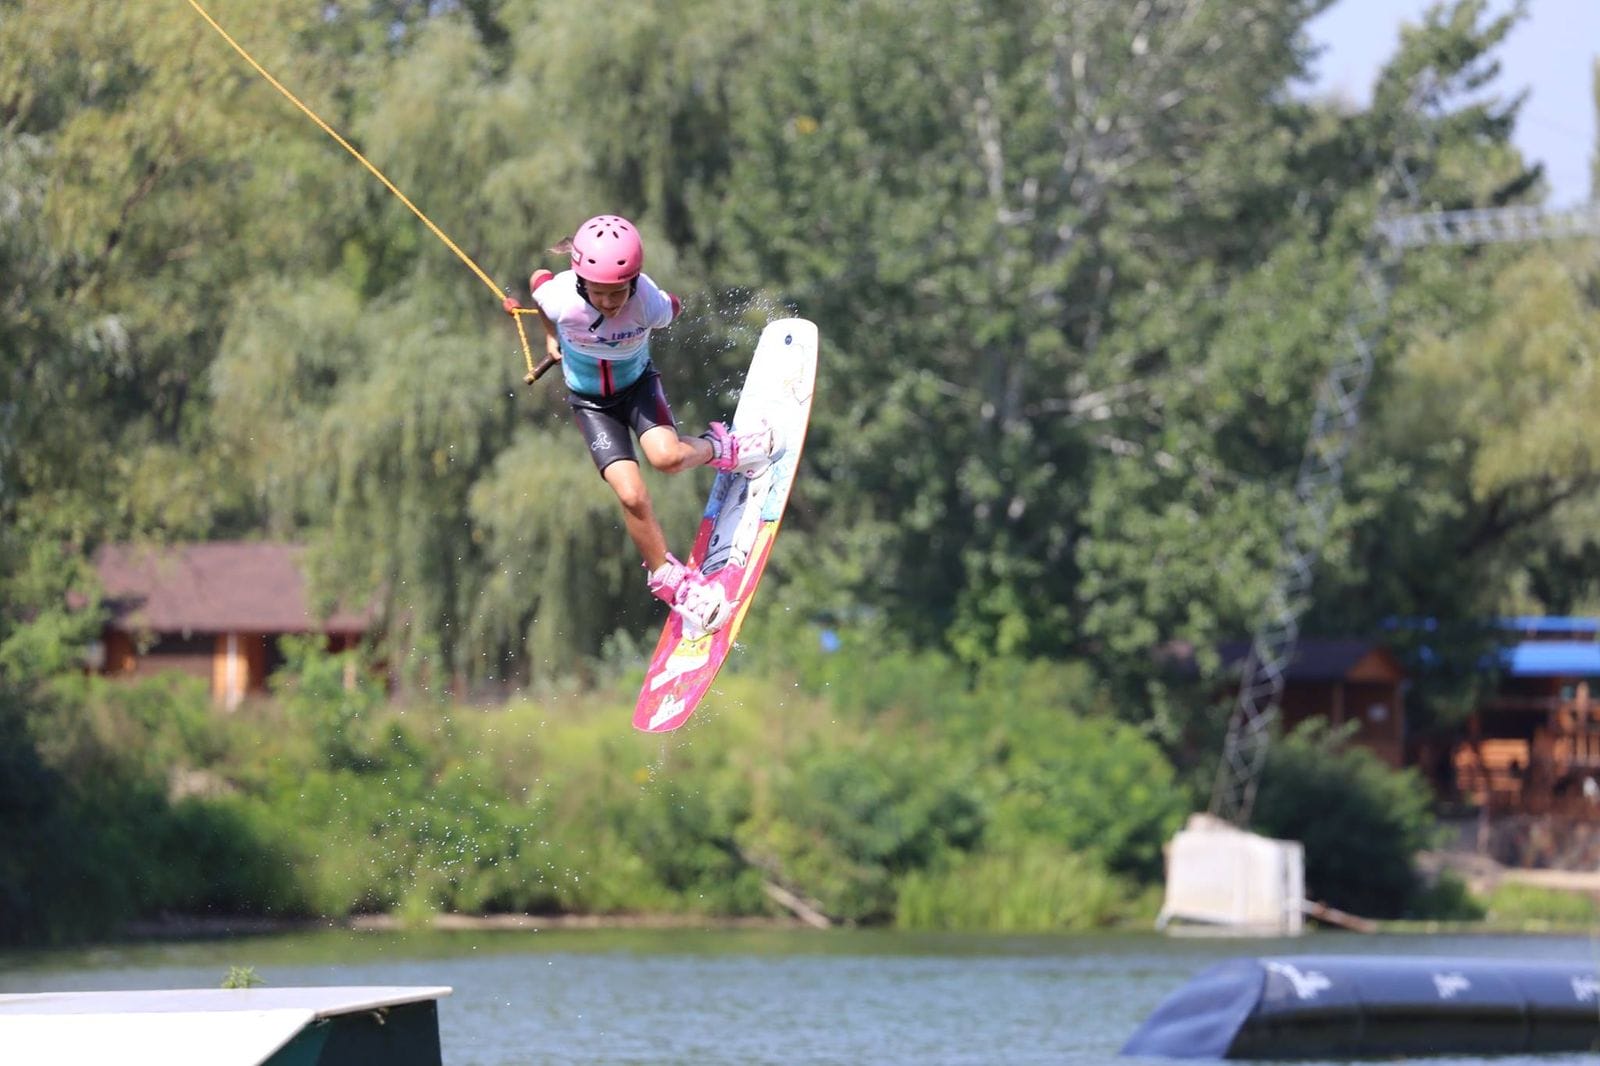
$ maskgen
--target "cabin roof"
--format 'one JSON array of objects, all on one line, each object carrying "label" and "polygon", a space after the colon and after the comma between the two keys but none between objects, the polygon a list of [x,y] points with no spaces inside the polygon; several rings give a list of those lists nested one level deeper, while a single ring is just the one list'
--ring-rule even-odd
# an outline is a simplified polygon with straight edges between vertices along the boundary
[{"label": "cabin roof", "polygon": [[1524,615],[1507,617],[1499,619],[1499,628],[1505,631],[1520,633],[1527,637],[1565,638],[1569,639],[1579,635],[1600,636],[1600,618],[1581,616],[1544,616]]},{"label": "cabin roof", "polygon": [[[1314,683],[1351,682],[1399,683],[1406,678],[1405,669],[1395,655],[1381,644],[1362,638],[1303,638],[1297,641],[1286,674],[1289,681]],[[1198,670],[1193,646],[1184,641],[1166,645],[1159,657],[1183,673],[1191,676]],[[1251,646],[1249,640],[1221,641],[1216,647],[1224,672],[1236,673],[1241,669]]]},{"label": "cabin roof", "polygon": [[1508,673],[1515,677],[1589,677],[1600,676],[1600,644],[1592,640],[1536,640],[1522,642],[1503,650],[1502,661]]},{"label": "cabin roof", "polygon": [[[1286,673],[1287,679],[1304,682],[1331,682],[1353,680],[1398,682],[1404,679],[1405,672],[1398,659],[1386,648],[1370,640],[1357,638],[1302,638],[1296,642]],[[1250,643],[1245,640],[1219,643],[1218,652],[1228,670],[1239,670],[1250,649]]]},{"label": "cabin roof", "polygon": [[311,610],[301,563],[303,546],[274,542],[209,542],[163,546],[109,544],[96,553],[95,564],[115,627],[162,632],[362,633],[372,622],[373,611],[338,610],[326,618],[318,618]]}]

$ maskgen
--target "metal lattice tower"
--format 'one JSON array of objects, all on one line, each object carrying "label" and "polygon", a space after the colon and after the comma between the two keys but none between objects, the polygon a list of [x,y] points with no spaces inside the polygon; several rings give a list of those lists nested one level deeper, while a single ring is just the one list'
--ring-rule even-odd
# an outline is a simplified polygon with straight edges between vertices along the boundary
[{"label": "metal lattice tower", "polygon": [[1379,221],[1376,232],[1393,247],[1401,250],[1425,245],[1524,242],[1600,235],[1600,201],[1577,208],[1556,212],[1528,206],[1405,215]]},{"label": "metal lattice tower", "polygon": [[1529,207],[1408,214],[1380,219],[1374,230],[1383,243],[1363,255],[1357,306],[1346,321],[1348,353],[1330,367],[1322,385],[1295,485],[1295,508],[1285,528],[1275,580],[1246,659],[1210,805],[1211,813],[1241,828],[1248,824],[1270,737],[1299,633],[1299,620],[1309,601],[1312,579],[1330,513],[1340,498],[1343,467],[1359,427],[1363,397],[1372,375],[1375,347],[1386,316],[1390,288],[1389,271],[1406,249],[1424,246],[1520,242],[1600,235],[1600,201],[1581,208],[1558,212]]},{"label": "metal lattice tower", "polygon": [[1280,560],[1263,618],[1254,633],[1225,742],[1210,808],[1213,814],[1241,827],[1247,824],[1289,666],[1298,639],[1299,621],[1309,600],[1313,574],[1328,519],[1340,496],[1344,461],[1351,450],[1360,421],[1362,400],[1372,375],[1374,346],[1386,312],[1389,286],[1375,249],[1362,258],[1361,289],[1371,299],[1346,319],[1347,354],[1333,363],[1322,383],[1294,489],[1295,502],[1280,545]]}]

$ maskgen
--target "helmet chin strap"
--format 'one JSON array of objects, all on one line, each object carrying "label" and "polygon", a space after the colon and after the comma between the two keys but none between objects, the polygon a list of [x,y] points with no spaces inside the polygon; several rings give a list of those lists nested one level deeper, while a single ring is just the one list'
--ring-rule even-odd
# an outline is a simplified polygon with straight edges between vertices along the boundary
[{"label": "helmet chin strap", "polygon": [[[588,292],[586,280],[579,275],[576,279],[576,291],[591,307],[600,312],[600,310],[593,302]],[[589,327],[591,331],[597,330],[606,318],[605,314],[602,310],[599,315]],[[629,281],[629,297],[636,295],[638,283],[638,276],[636,275]]]}]

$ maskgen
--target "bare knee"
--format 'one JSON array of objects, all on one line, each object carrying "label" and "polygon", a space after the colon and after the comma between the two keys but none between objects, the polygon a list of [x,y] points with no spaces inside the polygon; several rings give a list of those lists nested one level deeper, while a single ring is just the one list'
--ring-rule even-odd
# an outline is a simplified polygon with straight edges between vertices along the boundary
[{"label": "bare knee", "polygon": [[685,457],[681,450],[675,446],[643,447],[644,454],[646,459],[655,470],[671,475],[685,469],[684,461]]},{"label": "bare knee", "polygon": [[640,476],[637,463],[633,461],[617,461],[606,467],[602,473],[603,478],[613,490],[624,510],[633,516],[647,516],[651,510],[651,503],[647,488]]},{"label": "bare knee", "polygon": [[674,474],[695,466],[696,452],[692,444],[688,443],[669,427],[658,427],[642,437],[640,443],[646,459],[654,469],[666,474]]},{"label": "bare knee", "polygon": [[652,507],[650,497],[646,488],[641,484],[629,484],[627,485],[613,485],[620,504],[628,513],[637,517],[646,517],[651,513]]}]

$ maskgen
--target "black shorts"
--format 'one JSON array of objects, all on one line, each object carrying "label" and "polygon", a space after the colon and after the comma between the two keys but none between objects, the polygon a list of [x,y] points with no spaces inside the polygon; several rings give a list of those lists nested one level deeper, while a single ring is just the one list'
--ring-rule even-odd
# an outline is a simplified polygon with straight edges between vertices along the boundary
[{"label": "black shorts", "polygon": [[583,434],[596,467],[602,473],[610,464],[619,460],[637,461],[632,438],[658,426],[677,427],[666,398],[659,374],[650,363],[637,381],[611,396],[601,397],[569,391],[568,400],[579,428]]}]

